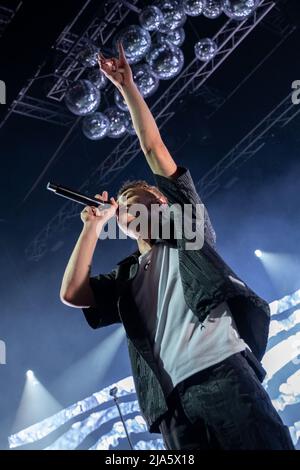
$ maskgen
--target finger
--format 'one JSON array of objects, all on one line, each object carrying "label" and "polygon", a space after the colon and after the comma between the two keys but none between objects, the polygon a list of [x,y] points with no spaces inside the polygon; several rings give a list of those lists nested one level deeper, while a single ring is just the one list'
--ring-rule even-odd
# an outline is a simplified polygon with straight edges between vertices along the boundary
[{"label": "finger", "polygon": [[116,67],[111,61],[104,64],[101,64],[100,66],[101,70],[102,70],[109,74],[110,73],[114,72],[116,71]]},{"label": "finger", "polygon": [[104,74],[108,76],[111,72],[110,68],[106,65],[100,63],[99,66],[100,64],[100,69]]},{"label": "finger", "polygon": [[112,62],[113,68],[114,66],[117,70],[119,67],[120,62],[119,59],[115,58],[112,58]]},{"label": "finger", "polygon": [[99,64],[101,68],[106,69],[104,68],[108,69],[109,67],[109,63],[110,62],[106,61],[99,60],[98,63]]},{"label": "finger", "polygon": [[102,202],[102,196],[100,194],[96,194],[95,197],[97,199],[101,200]]},{"label": "finger", "polygon": [[119,41],[118,44],[119,55],[119,59],[124,61],[127,62],[127,61],[124,49],[121,41]]},{"label": "finger", "polygon": [[118,207],[118,205],[113,196],[112,198],[111,196],[110,200],[111,204],[116,207]]},{"label": "finger", "polygon": [[108,199],[108,192],[107,191],[103,191],[102,194],[103,201],[107,201]]},{"label": "finger", "polygon": [[86,214],[91,214],[92,211],[91,206],[87,206],[82,210],[81,214],[88,213]]},{"label": "finger", "polygon": [[97,57],[97,58],[99,65],[105,66],[110,64],[111,63],[111,59],[106,59],[102,57],[98,56]]}]

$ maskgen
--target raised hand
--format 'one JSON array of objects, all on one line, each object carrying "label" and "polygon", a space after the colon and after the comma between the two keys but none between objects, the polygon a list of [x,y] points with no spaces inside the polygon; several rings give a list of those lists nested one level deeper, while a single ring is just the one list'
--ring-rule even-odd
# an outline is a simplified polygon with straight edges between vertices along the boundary
[{"label": "raised hand", "polygon": [[104,74],[117,88],[121,90],[124,86],[128,85],[133,82],[132,72],[125,55],[125,53],[122,45],[120,41],[118,44],[119,58],[105,58],[101,52],[98,56],[98,61],[100,69]]},{"label": "raised hand", "polygon": [[[103,209],[92,206],[86,206],[81,213],[81,219],[85,225],[92,225],[100,223],[104,224],[112,217],[116,214],[118,207],[117,203],[113,197],[110,198],[111,206],[107,209]],[[108,195],[107,191],[104,191],[101,196],[100,194],[95,195],[95,199],[98,199],[103,202],[108,202]]]}]

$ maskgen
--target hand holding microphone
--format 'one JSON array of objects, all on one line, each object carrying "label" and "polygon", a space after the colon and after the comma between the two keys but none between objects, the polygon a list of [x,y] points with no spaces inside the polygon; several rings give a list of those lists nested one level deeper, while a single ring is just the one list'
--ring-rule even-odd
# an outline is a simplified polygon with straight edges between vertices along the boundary
[{"label": "hand holding microphone", "polygon": [[96,225],[100,222],[104,225],[109,219],[115,215],[118,208],[118,204],[112,196],[109,200],[107,191],[103,191],[102,195],[98,194],[93,198],[68,188],[49,182],[47,185],[47,189],[53,192],[57,195],[61,196],[70,200],[86,206],[81,213],[81,219],[85,225]]},{"label": "hand holding microphone", "polygon": [[[103,225],[107,223],[109,219],[115,215],[118,208],[118,205],[113,197],[109,198],[110,206],[106,206],[109,208],[101,209],[97,208],[99,207],[91,206],[86,206],[81,213],[81,219],[85,225],[91,225],[98,224],[99,222]],[[104,203],[108,201],[108,191],[103,191],[101,196],[99,193],[95,195],[95,198]]]}]

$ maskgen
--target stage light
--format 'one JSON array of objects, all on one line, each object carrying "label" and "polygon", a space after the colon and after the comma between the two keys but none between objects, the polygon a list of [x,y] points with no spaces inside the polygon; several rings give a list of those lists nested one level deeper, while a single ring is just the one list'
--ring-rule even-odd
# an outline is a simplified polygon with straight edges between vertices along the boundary
[{"label": "stage light", "polygon": [[299,285],[300,257],[293,253],[268,252],[264,250],[261,254],[260,261],[277,292],[277,296],[283,296],[298,289]]},{"label": "stage light", "polygon": [[32,424],[45,419],[49,416],[60,411],[62,407],[40,382],[32,370],[26,370],[26,378],[19,405],[16,411],[16,415],[12,427],[12,432],[19,430],[32,425]]},{"label": "stage light", "polygon": [[255,255],[256,257],[261,258],[262,256],[262,251],[258,249],[256,250],[255,251]]},{"label": "stage light", "polygon": [[34,372],[31,370],[27,370],[26,375],[28,379],[32,379],[34,376]]}]

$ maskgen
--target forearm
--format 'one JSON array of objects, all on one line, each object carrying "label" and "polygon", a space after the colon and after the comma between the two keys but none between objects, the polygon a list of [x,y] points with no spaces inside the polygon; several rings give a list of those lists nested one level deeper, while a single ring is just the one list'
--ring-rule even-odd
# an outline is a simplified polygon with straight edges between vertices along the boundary
[{"label": "forearm", "polygon": [[86,293],[88,292],[90,272],[92,261],[98,238],[95,228],[88,228],[84,226],[76,244],[66,267],[61,286],[60,295],[61,299],[66,302],[73,302],[77,297],[86,301],[91,300],[90,296]]},{"label": "forearm", "polygon": [[105,74],[119,90],[124,98],[129,109],[134,127],[140,142],[142,150],[153,173],[168,177],[172,177],[176,174],[177,166],[163,142],[154,118],[148,106],[133,80],[132,72],[126,58],[124,50],[120,42],[119,45],[119,59],[113,58],[107,59],[101,54],[99,60],[100,68]]},{"label": "forearm", "polygon": [[134,82],[123,86],[120,90],[124,98],[129,109],[133,124],[140,142],[142,149],[145,153],[149,152],[153,146],[162,143],[160,133],[153,116],[143,97]]}]

